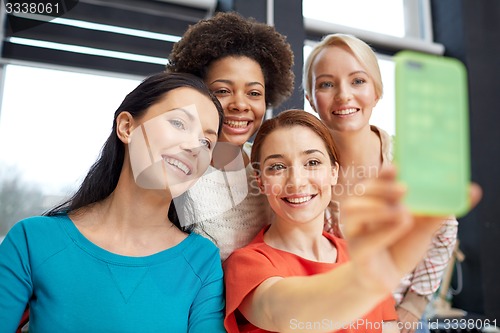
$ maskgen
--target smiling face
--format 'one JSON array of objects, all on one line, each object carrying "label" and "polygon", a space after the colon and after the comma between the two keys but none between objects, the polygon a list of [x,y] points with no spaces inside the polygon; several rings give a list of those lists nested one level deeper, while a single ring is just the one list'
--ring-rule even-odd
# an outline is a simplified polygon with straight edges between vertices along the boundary
[{"label": "smiling face", "polygon": [[286,221],[303,224],[313,221],[318,221],[322,223],[325,210],[331,200],[332,186],[336,183],[337,175],[337,167],[332,165],[325,143],[314,131],[304,126],[295,125],[290,127],[283,127],[275,130],[268,134],[264,140],[260,151],[259,182],[264,193],[267,197],[271,207],[277,216],[276,221]]},{"label": "smiling face", "polygon": [[312,76],[312,96],[309,100],[312,106],[318,113],[323,122],[333,131],[356,131],[368,126],[372,111],[379,99],[376,93],[373,81],[365,69],[353,55],[345,47],[337,46],[329,46],[320,51],[311,66]]},{"label": "smiling face", "polygon": [[212,152],[217,140],[218,120],[219,120],[217,110],[213,102],[206,96],[191,88],[183,87],[169,92],[156,103],[147,109],[144,116],[134,121],[133,128],[129,137],[128,147],[133,175],[138,186],[147,189],[169,189],[173,198],[188,190],[206,170],[211,160]]},{"label": "smiling face", "polygon": [[205,80],[210,89],[217,97],[221,103],[224,110],[225,118],[220,139],[221,142],[228,142],[240,146],[247,142],[250,138],[259,128],[263,120],[266,111],[265,92],[265,82],[263,73],[259,64],[253,60],[247,57],[235,57],[229,56],[216,61],[209,66]]}]

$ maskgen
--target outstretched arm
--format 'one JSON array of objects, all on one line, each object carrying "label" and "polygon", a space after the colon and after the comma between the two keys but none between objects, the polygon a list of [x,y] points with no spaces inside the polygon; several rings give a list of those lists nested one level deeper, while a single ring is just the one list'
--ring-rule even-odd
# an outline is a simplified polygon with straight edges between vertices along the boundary
[{"label": "outstretched arm", "polygon": [[[367,180],[365,184],[365,191],[362,195],[347,199],[343,209],[343,215],[346,237],[349,241],[351,261],[327,273],[306,277],[292,277],[288,278],[274,277],[267,279],[245,297],[238,309],[254,325],[271,331],[290,332],[297,331],[292,323],[332,323],[336,325],[346,324],[364,315],[390,294],[405,274],[413,269],[425,254],[433,235],[442,222],[442,217],[412,217],[401,201],[406,190],[395,179],[395,170],[389,169],[382,172],[379,178]],[[326,325],[310,332],[324,332],[332,330],[331,326]]]},{"label": "outstretched arm", "polygon": [[289,277],[285,278],[275,277],[267,279],[245,298],[239,308],[240,312],[254,325],[270,331],[289,332],[296,332],[300,324],[309,323],[313,328],[308,329],[308,332],[329,332],[335,329],[345,328],[352,321],[367,313],[385,298],[391,295],[385,290],[381,289],[375,290],[366,288],[366,284],[359,280],[354,267],[351,263],[346,263],[328,273],[304,277]]}]

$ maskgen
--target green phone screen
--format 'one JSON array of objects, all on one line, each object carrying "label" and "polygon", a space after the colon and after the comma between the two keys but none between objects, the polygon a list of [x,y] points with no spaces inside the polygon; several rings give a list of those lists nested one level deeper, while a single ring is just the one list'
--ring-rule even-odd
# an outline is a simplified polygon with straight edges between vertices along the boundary
[{"label": "green phone screen", "polygon": [[462,63],[452,58],[422,54],[410,51],[402,51],[395,55],[396,69],[396,132],[394,157],[400,180],[408,186],[408,193],[405,200],[411,211],[417,214],[442,215],[452,214],[460,217],[468,208],[468,185],[470,180],[469,131],[467,85],[466,70]]}]

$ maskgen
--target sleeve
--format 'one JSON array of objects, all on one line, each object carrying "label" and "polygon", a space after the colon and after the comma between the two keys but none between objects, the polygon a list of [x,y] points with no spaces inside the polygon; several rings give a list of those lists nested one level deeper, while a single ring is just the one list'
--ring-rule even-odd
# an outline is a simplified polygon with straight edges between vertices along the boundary
[{"label": "sleeve", "polygon": [[220,257],[217,250],[214,245],[213,255],[209,259],[204,267],[206,273],[199,291],[191,307],[189,317],[189,333],[226,332],[224,328],[224,289],[223,274]]},{"label": "sleeve", "polygon": [[0,324],[0,333],[10,333],[15,332],[19,324],[24,311],[32,294],[33,288],[31,278],[31,268],[29,262],[29,250],[25,233],[22,223],[17,223],[10,231],[4,240],[0,245]]},{"label": "sleeve", "polygon": [[413,272],[411,283],[400,305],[418,317],[422,315],[432,295],[439,287],[444,272],[451,258],[457,239],[458,223],[455,218],[449,218],[443,222],[442,226],[434,236],[431,244],[423,260],[418,264]]},{"label": "sleeve", "polygon": [[398,317],[396,310],[396,305],[393,297],[389,297],[381,303],[380,306],[382,309],[382,319],[384,322],[391,321],[395,321],[399,318]]},{"label": "sleeve", "polygon": [[271,277],[278,276],[283,276],[267,255],[257,249],[244,248],[233,252],[224,263],[224,275],[226,290],[226,314],[224,323],[228,333],[239,332],[236,317],[236,311],[241,304],[245,297],[264,281]]}]

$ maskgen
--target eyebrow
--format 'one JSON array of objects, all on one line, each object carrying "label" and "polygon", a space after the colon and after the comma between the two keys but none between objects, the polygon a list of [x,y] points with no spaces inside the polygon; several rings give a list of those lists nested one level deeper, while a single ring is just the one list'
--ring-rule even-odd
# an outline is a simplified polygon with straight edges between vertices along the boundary
[{"label": "eyebrow", "polygon": [[195,118],[192,114],[192,113],[185,109],[183,108],[175,107],[171,109],[166,112],[175,111],[181,111],[185,113],[188,117],[190,121],[194,121],[195,119]]},{"label": "eyebrow", "polygon": [[[302,152],[302,155],[310,155],[315,153],[319,153],[324,156],[326,155],[321,151],[317,149],[309,149]],[[263,165],[267,160],[272,159],[284,158],[284,155],[280,154],[272,154],[268,156],[263,160]]]},{"label": "eyebrow", "polygon": [[[350,75],[347,76],[352,76],[358,74],[364,74],[368,76],[368,73],[362,70],[358,70],[360,71],[354,71],[348,74]],[[328,74],[321,74],[316,77],[317,80],[317,78],[328,77],[335,77],[334,75]]]},{"label": "eyebrow", "polygon": [[[217,79],[210,83],[211,84],[218,82],[229,84],[234,84],[234,82],[230,80],[224,79]],[[261,83],[257,81],[251,81],[253,82],[249,82],[245,83],[245,86],[249,86],[258,85],[262,86],[264,89],[264,85]]]},{"label": "eyebrow", "polygon": [[218,136],[217,132],[211,129],[208,129],[204,131],[207,135],[208,134],[212,135],[216,137],[218,137]]},{"label": "eyebrow", "polygon": [[[191,122],[198,121],[200,120],[198,119],[196,119],[192,114],[192,113],[187,110],[183,108],[174,108],[168,111],[176,111],[176,110],[184,112]],[[216,131],[212,129],[208,129],[203,132],[206,134],[210,134],[216,136],[214,137],[218,137],[218,135]]]}]

